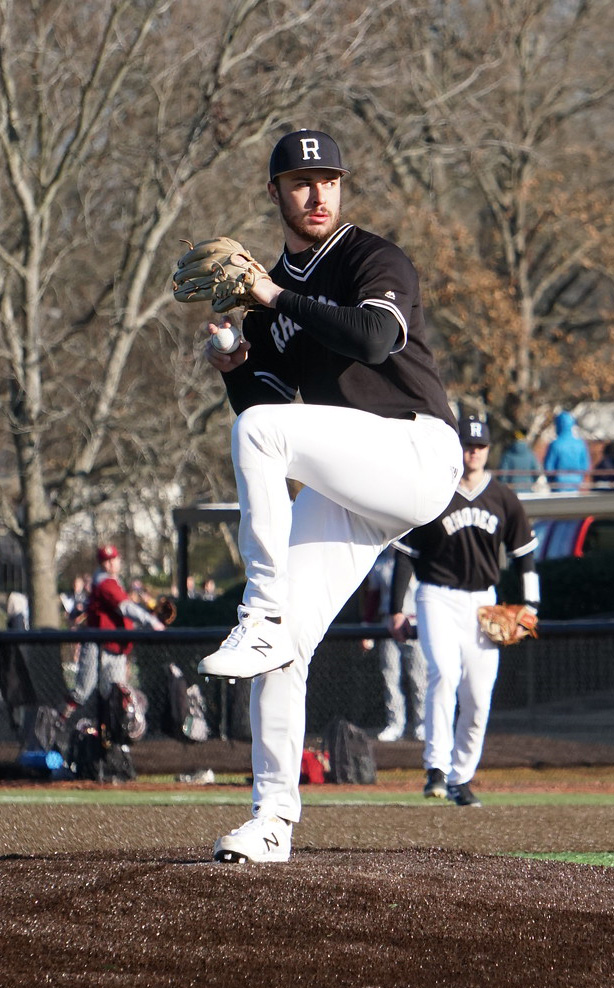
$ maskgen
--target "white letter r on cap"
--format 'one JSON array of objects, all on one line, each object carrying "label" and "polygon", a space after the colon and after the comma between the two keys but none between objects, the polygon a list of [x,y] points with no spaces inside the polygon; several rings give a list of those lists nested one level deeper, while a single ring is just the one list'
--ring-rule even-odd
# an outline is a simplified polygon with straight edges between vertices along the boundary
[{"label": "white letter r on cap", "polygon": [[317,160],[320,160],[319,149],[319,143],[317,139],[299,139],[303,149],[303,160],[307,160],[311,157]]}]

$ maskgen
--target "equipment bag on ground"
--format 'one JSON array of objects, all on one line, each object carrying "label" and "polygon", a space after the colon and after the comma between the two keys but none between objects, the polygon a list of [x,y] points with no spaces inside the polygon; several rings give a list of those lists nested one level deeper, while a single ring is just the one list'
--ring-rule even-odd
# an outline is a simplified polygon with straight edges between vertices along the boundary
[{"label": "equipment bag on ground", "polygon": [[330,782],[343,784],[372,784],[376,782],[377,773],[372,741],[364,731],[341,716],[333,720],[326,730],[325,744],[330,760]]},{"label": "equipment bag on ground", "polygon": [[182,671],[175,663],[171,663],[168,668],[168,677],[167,708],[165,714],[163,728],[168,735],[183,741],[201,742],[208,739],[211,733],[206,716],[205,701],[198,685],[194,684],[188,687],[185,677]]},{"label": "equipment bag on ground", "polygon": [[122,745],[131,744],[142,739],[147,729],[146,715],[148,707],[148,700],[140,690],[118,683],[113,683],[108,699],[103,702],[103,721],[106,725],[109,739],[113,742]]},{"label": "equipment bag on ground", "polygon": [[134,781],[137,776],[132,759],[129,745],[124,745],[107,740],[102,744],[98,727],[90,719],[81,718],[72,732],[66,760],[69,770],[76,779],[100,782],[115,782]]}]

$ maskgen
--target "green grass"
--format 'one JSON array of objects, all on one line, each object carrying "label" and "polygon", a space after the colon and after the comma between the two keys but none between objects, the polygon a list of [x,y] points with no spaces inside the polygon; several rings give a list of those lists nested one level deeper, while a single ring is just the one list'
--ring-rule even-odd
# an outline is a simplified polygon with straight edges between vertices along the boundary
[{"label": "green grass", "polygon": [[[251,792],[243,777],[218,775],[215,787],[196,785],[192,788],[129,789],[107,785],[91,789],[70,789],[52,785],[39,785],[28,788],[0,788],[0,804],[46,805],[163,806],[196,805],[241,805],[248,807],[251,802]],[[358,788],[353,792],[331,786],[325,790],[306,787],[301,791],[304,806],[375,806],[390,805],[418,807],[438,815],[444,813],[458,813],[450,804],[438,801],[425,801],[420,791],[389,792],[373,787]],[[532,792],[528,793],[489,793],[479,795],[485,808],[532,806],[614,806],[614,796],[605,794]],[[506,856],[562,861],[579,864],[614,867],[614,852],[573,852],[526,853],[518,852]],[[169,785],[173,778],[159,776],[154,779],[159,784]],[[154,776],[147,780],[153,784]]]},{"label": "green grass", "polygon": [[[305,805],[400,805],[430,807],[434,810],[441,809],[451,809],[450,804],[445,801],[425,801],[421,792],[408,792],[394,793],[375,790],[369,791],[362,790],[355,793],[342,792],[337,794],[327,791],[309,792],[302,789],[302,800]],[[608,805],[614,807],[614,796],[605,794],[585,793],[554,793],[544,792],[516,793],[493,793],[480,793],[480,799],[484,807],[511,806],[543,806],[547,805],[582,806]]]},{"label": "green grass", "polygon": [[545,860],[550,860],[567,862],[577,864],[608,867],[614,867],[614,852],[563,852],[525,853],[517,852],[505,855],[506,856]]},{"label": "green grass", "polygon": [[[232,783],[223,789],[196,784],[192,789],[127,789],[108,786],[92,789],[67,789],[51,785],[26,788],[0,790],[0,804],[18,803],[22,804],[123,805],[250,805],[251,791],[248,785]],[[309,790],[306,786],[302,791],[302,801],[305,806],[334,806],[385,805],[418,806],[437,812],[451,811],[450,805],[442,801],[425,802],[421,792],[391,792],[373,788],[357,788],[353,793],[332,786],[328,789]],[[546,806],[550,805],[573,806],[614,806],[614,796],[610,794],[533,792],[527,793],[491,793],[479,794],[485,808],[493,807]],[[221,777],[215,781],[221,784]]]},{"label": "green grass", "polygon": [[250,793],[237,791],[219,792],[206,791],[200,787],[192,791],[147,791],[111,789],[90,790],[54,791],[51,787],[46,789],[22,790],[9,794],[0,792],[0,805],[9,804],[48,805],[93,805],[116,806],[144,805],[149,806],[193,805],[251,805]]}]

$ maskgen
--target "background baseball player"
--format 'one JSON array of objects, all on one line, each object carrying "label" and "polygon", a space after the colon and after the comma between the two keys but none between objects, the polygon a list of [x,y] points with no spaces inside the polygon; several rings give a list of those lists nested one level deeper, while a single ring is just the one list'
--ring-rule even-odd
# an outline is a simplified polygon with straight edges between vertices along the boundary
[{"label": "background baseball player", "polygon": [[418,633],[427,662],[424,765],[427,771],[425,797],[446,797],[459,805],[481,805],[469,786],[481,756],[499,660],[499,649],[479,628],[477,613],[479,606],[494,603],[500,574],[499,563],[500,549],[503,545],[519,572],[524,601],[536,611],[539,601],[539,582],[532,553],[538,544],[517,495],[485,471],[490,439],[488,425],[472,417],[459,421],[464,467],[463,474],[449,506],[433,522],[406,535],[402,541],[409,554],[397,552],[392,584],[390,629],[392,636],[403,636],[402,602],[413,565],[419,584],[416,596]]},{"label": "background baseball player", "polygon": [[[461,454],[456,425],[426,340],[417,274],[407,256],[395,245],[340,219],[341,176],[347,174],[336,142],[323,132],[304,130],[285,135],[277,144],[270,159],[269,198],[279,209],[286,248],[268,278],[259,279],[251,292],[262,306],[247,315],[242,326],[245,340],[234,353],[221,354],[208,342],[208,361],[223,373],[229,398],[238,417],[233,428],[232,449],[241,514],[239,541],[247,578],[238,624],[216,653],[203,659],[198,669],[206,675],[254,678],[251,691],[253,819],[216,842],[213,855],[221,861],[285,861],[290,856],[292,824],[300,819],[299,776],[304,739],[306,679],[311,656],[338,611],[360,585],[388,541],[437,516],[450,499],[461,471]],[[304,484],[293,505],[288,496],[286,477]]]},{"label": "background baseball player", "polygon": [[[116,545],[108,544],[99,547],[97,551],[98,567],[93,575],[89,599],[85,610],[87,627],[106,629],[132,629],[137,624],[151,627],[155,630],[165,630],[165,624],[144,607],[134,602],[126,591],[120,578],[121,557]],[[79,655],[75,685],[68,697],[68,704],[62,716],[67,717],[76,707],[84,705],[97,686],[103,699],[107,699],[113,683],[127,684],[127,660],[132,648],[132,643],[108,641],[102,644],[99,649],[96,643],[83,643]]]}]

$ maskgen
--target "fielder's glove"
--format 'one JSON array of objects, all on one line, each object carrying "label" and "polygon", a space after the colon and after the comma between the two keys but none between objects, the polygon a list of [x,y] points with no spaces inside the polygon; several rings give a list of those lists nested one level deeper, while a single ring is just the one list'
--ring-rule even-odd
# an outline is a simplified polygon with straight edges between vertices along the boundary
[{"label": "fielder's glove", "polygon": [[478,621],[481,629],[493,642],[503,645],[509,645],[514,644],[527,637],[537,638],[537,616],[532,609],[525,605],[500,603],[493,605],[486,605],[478,608]]},{"label": "fielder's glove", "polygon": [[271,280],[265,268],[238,242],[224,236],[200,242],[188,250],[178,261],[178,268],[173,277],[173,292],[175,300],[183,302],[210,301],[215,312],[224,313],[236,307],[253,308],[258,304],[249,290],[262,278]]},{"label": "fielder's glove", "polygon": [[177,615],[177,609],[175,604],[169,597],[161,596],[156,602],[152,612],[159,621],[168,626],[173,623]]}]

